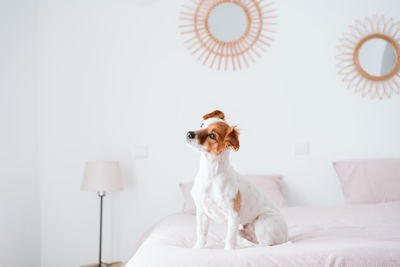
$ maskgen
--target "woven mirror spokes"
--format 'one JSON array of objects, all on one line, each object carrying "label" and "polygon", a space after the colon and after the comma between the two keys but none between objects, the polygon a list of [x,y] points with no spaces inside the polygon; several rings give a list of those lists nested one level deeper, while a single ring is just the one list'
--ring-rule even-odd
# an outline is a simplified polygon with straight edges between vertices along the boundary
[{"label": "woven mirror spokes", "polygon": [[180,18],[183,23],[180,25],[181,33],[187,37],[184,42],[191,54],[195,56],[197,60],[212,68],[236,71],[248,66],[253,63],[265,53],[273,40],[271,36],[274,32],[273,28],[275,24],[276,15],[271,2],[267,3],[262,0],[188,0],[188,3],[183,5]]},{"label": "woven mirror spokes", "polygon": [[349,26],[349,31],[344,33],[340,41],[338,48],[339,53],[336,58],[339,71],[338,73],[343,76],[342,81],[346,83],[348,88],[352,88],[356,93],[360,93],[363,96],[368,96],[372,99],[377,98],[382,99],[389,98],[394,94],[400,94],[400,30],[400,22],[396,22],[393,18],[387,19],[383,16],[374,16],[372,17],[366,17],[363,21],[357,20],[354,25]]}]

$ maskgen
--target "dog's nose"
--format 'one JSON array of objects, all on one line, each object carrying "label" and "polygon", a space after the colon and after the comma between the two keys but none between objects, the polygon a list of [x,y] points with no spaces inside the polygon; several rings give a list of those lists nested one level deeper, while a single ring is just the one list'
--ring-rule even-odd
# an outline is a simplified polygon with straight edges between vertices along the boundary
[{"label": "dog's nose", "polygon": [[195,137],[195,132],[194,131],[190,131],[186,133],[188,134],[186,135],[188,139],[194,139]]}]

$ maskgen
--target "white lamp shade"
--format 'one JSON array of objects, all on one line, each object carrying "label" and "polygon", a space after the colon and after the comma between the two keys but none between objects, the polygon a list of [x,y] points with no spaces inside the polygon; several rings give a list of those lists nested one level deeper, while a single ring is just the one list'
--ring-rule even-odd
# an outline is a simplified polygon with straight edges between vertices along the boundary
[{"label": "white lamp shade", "polygon": [[84,175],[81,187],[81,191],[95,192],[102,191],[109,192],[122,191],[123,188],[120,169],[119,162],[113,161],[87,161],[85,168]]}]

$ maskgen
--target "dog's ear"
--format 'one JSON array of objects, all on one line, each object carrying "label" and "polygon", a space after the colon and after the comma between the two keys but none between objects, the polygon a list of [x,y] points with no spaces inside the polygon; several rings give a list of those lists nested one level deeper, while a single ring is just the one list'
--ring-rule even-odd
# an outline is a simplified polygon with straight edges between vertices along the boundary
[{"label": "dog's ear", "polygon": [[229,131],[228,131],[224,141],[225,143],[225,147],[229,149],[231,149],[235,151],[238,151],[240,146],[239,139],[239,132],[236,128],[236,126],[232,126]]},{"label": "dog's ear", "polygon": [[223,112],[219,110],[216,110],[203,116],[204,121],[205,120],[209,118],[218,118],[224,120],[225,118],[225,116]]}]

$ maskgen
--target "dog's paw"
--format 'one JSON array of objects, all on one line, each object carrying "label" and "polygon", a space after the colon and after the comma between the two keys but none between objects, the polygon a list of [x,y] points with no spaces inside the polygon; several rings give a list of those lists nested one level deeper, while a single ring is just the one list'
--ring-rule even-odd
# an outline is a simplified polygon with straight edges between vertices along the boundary
[{"label": "dog's paw", "polygon": [[205,244],[200,242],[196,242],[194,246],[192,247],[195,249],[200,249],[205,247]]},{"label": "dog's paw", "polygon": [[227,250],[232,250],[236,248],[232,245],[230,244],[229,244],[225,244],[225,245],[224,249]]},{"label": "dog's paw", "polygon": [[244,238],[239,237],[237,243],[237,247],[240,248],[248,248],[255,247],[258,245]]}]

